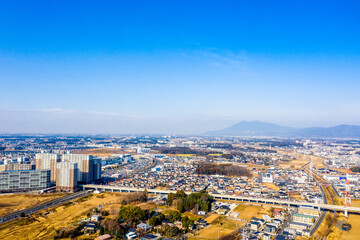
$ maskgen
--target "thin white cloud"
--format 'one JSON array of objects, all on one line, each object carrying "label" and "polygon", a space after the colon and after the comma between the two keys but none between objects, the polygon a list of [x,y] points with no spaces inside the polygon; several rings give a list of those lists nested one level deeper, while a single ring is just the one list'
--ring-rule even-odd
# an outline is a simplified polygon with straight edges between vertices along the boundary
[{"label": "thin white cloud", "polygon": [[73,113],[77,111],[71,109],[55,108],[47,108],[45,109],[38,109],[33,111],[36,111],[48,113]]},{"label": "thin white cloud", "polygon": [[115,116],[121,116],[120,114],[112,112],[108,112],[94,111],[84,111],[84,113],[92,114],[96,115],[100,115]]}]

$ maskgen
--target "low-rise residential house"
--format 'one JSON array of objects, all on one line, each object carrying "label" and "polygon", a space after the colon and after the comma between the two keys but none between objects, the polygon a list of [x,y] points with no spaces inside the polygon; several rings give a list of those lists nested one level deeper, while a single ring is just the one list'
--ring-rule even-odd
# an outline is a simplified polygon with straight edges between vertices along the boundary
[{"label": "low-rise residential house", "polygon": [[136,233],[134,232],[129,232],[125,235],[126,239],[136,239],[137,237]]},{"label": "low-rise residential house", "polygon": [[147,234],[142,237],[140,238],[143,240],[155,240],[159,239],[159,236],[154,235],[150,234]]},{"label": "low-rise residential house", "polygon": [[252,230],[256,231],[260,230],[261,224],[258,222],[251,222],[250,227]]},{"label": "low-rise residential house", "polygon": [[197,228],[199,229],[204,228],[208,225],[207,221],[203,220],[202,221],[201,219],[197,221],[196,224]]},{"label": "low-rise residential house", "polygon": [[267,233],[273,234],[276,233],[276,232],[278,228],[277,226],[271,224],[267,224],[264,229],[264,232]]},{"label": "low-rise residential house", "polygon": [[96,222],[100,221],[101,217],[100,215],[93,215],[90,220],[90,221],[95,222]]},{"label": "low-rise residential house", "polygon": [[95,232],[97,229],[96,224],[94,222],[90,222],[86,224],[85,224],[83,228],[85,231]]},{"label": "low-rise residential house", "polygon": [[152,228],[149,224],[143,223],[141,223],[137,225],[137,229],[141,229],[145,231],[147,231],[151,229]]},{"label": "low-rise residential house", "polygon": [[271,221],[271,217],[268,215],[263,215],[263,219],[267,222],[270,222]]},{"label": "low-rise residential house", "polygon": [[102,235],[95,238],[95,240],[108,240],[112,239],[111,235],[107,234],[103,235]]},{"label": "low-rise residential house", "polygon": [[271,240],[272,236],[269,234],[264,234],[263,236],[263,240]]}]

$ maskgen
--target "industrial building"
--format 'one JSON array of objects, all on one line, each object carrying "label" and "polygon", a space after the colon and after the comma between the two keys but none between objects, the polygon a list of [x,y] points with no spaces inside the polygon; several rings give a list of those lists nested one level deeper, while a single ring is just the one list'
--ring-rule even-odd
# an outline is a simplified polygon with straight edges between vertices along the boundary
[{"label": "industrial building", "polygon": [[50,170],[22,170],[16,171],[10,170],[12,171],[6,171],[0,172],[0,192],[7,192],[28,191],[44,189],[50,187],[51,182],[50,179]]},{"label": "industrial building", "polygon": [[10,162],[12,163],[7,163],[3,165],[0,165],[0,172],[5,171],[16,170],[14,171],[21,170],[35,170],[35,167],[37,167],[33,164],[26,164],[14,163]]}]

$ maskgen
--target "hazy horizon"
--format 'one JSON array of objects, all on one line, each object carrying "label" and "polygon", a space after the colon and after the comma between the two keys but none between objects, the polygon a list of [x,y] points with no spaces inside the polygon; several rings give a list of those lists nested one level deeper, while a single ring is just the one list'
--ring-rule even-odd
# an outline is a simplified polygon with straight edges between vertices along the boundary
[{"label": "hazy horizon", "polygon": [[359,2],[321,1],[243,3],[230,1],[184,1],[178,2],[156,1],[152,2],[140,1],[116,2],[77,1],[45,2],[12,1],[0,4],[0,83],[2,87],[0,97],[0,133],[73,133],[134,134],[198,134],[227,127],[244,120],[268,122],[297,128],[318,126],[327,127],[343,124],[360,125],[360,6]]}]

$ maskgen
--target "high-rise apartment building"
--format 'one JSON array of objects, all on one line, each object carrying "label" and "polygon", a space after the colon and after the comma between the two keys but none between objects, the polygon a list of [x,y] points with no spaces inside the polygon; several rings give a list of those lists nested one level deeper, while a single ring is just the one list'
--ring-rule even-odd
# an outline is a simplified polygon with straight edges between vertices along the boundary
[{"label": "high-rise apartment building", "polygon": [[61,161],[61,155],[53,153],[40,153],[35,155],[36,165],[36,169],[47,169],[51,170],[51,182],[55,182],[56,180],[56,173],[57,163]]},{"label": "high-rise apartment building", "polygon": [[[101,159],[94,159],[92,155],[78,154],[63,154],[41,153],[36,155],[36,169],[51,169],[51,181],[61,184],[60,183],[63,176],[58,177],[57,174],[64,174],[61,170],[62,166],[66,168],[63,172],[67,172],[70,165],[58,164],[61,163],[67,163],[76,164],[76,176],[74,176],[76,183],[91,183],[96,181],[101,178]],[[70,168],[74,168],[73,164]]]},{"label": "high-rise apartment building", "polygon": [[59,162],[61,163],[57,163],[57,167],[56,172],[57,170],[56,177],[56,190],[59,191],[68,191],[73,192],[75,191],[77,187],[78,177],[78,171],[79,171],[77,163],[63,162]]},{"label": "high-rise apartment building", "polygon": [[64,162],[77,163],[79,171],[78,172],[78,181],[81,183],[90,183],[100,179],[101,175],[101,164],[100,160],[96,159],[94,159],[92,155],[78,154],[64,154],[61,156],[62,162]]}]

